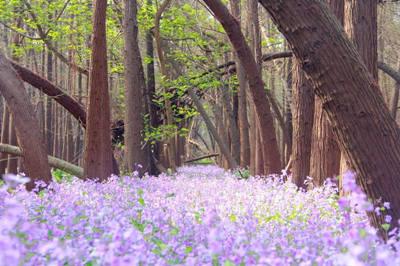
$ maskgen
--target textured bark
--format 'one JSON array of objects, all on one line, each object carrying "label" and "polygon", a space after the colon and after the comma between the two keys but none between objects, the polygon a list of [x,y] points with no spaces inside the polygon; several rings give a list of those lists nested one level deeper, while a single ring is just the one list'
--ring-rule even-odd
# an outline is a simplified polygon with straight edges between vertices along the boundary
[{"label": "textured bark", "polygon": [[261,126],[260,129],[262,137],[261,139],[263,151],[264,163],[264,174],[277,173],[281,171],[281,165],[279,152],[272,115],[270,108],[270,103],[264,91],[264,83],[258,70],[258,66],[246,41],[242,33],[238,22],[229,12],[221,1],[213,0],[204,0],[204,1],[224,28],[245,70],[246,76],[249,83],[249,88],[256,110],[258,120]]},{"label": "textured bark", "polygon": [[87,119],[86,139],[84,154],[84,176],[87,178],[99,178],[100,181],[107,179],[113,173],[112,150],[110,128],[110,105],[108,88],[106,32],[106,16],[107,0],[94,0],[93,29],[90,80],[89,100],[88,104]]},{"label": "textured bark", "polygon": [[3,54],[0,53],[0,92],[6,100],[8,107],[13,118],[19,145],[25,158],[24,163],[26,174],[31,178],[31,182],[27,185],[28,189],[32,189],[34,186],[34,181],[42,180],[48,184],[51,180],[50,170],[47,158],[47,151],[45,146],[43,137],[40,131],[33,107],[29,100],[29,96],[23,87],[23,84],[19,77]]},{"label": "textured bark", "polygon": [[[377,0],[344,0],[344,25],[345,31],[361,56],[363,62],[374,79],[378,84],[378,74],[377,61],[378,57],[377,36]],[[340,172],[343,173],[350,167],[346,156],[342,151],[340,168]]]},{"label": "textured bark", "polygon": [[[289,0],[283,1],[260,0],[289,42],[292,47],[297,59],[302,63],[303,69],[312,81],[316,94],[321,98],[324,109],[327,113],[341,148],[345,153],[352,167],[358,175],[357,179],[369,198],[376,202],[380,198],[384,201],[390,202],[392,207],[387,213],[393,217],[391,225],[395,227],[400,216],[400,183],[398,182],[400,170],[400,131],[396,123],[392,118],[379,92],[377,84],[362,61],[359,54],[347,38],[337,21],[326,5],[316,0]],[[368,214],[372,225],[381,230],[382,219],[373,212]]]},{"label": "textured bark", "polygon": [[[146,86],[145,82],[141,56],[139,48],[138,37],[137,8],[137,0],[125,0],[124,17],[125,56],[124,58],[125,70],[125,104],[126,108],[125,119],[125,154],[126,164],[129,171],[139,170],[142,174],[149,170],[148,159],[147,153],[143,145],[144,141],[143,135],[144,123],[143,119],[144,115],[144,106],[143,102]],[[144,167],[140,169],[137,168],[137,163]]]},{"label": "textured bark", "polygon": [[[337,141],[332,128],[328,120],[327,114],[324,112],[322,102],[319,97],[315,96],[315,102],[314,121],[312,137],[310,168],[310,175],[313,179],[314,186],[322,186],[327,177],[333,177],[339,174],[341,155]],[[343,24],[344,10],[344,0],[328,0],[327,2],[341,25]]]},{"label": "textured bark", "polygon": [[306,79],[300,64],[296,59],[293,65],[293,81],[292,98],[293,130],[292,153],[292,178],[294,183],[299,187],[305,187],[304,182],[309,175],[310,167],[311,145],[314,110],[314,94],[311,85],[307,79]]},{"label": "textured bark", "polygon": [[377,0],[344,0],[345,13],[344,14],[344,27],[347,34],[357,49],[363,61],[375,80],[378,80],[378,72],[377,63],[378,59],[377,34]]}]

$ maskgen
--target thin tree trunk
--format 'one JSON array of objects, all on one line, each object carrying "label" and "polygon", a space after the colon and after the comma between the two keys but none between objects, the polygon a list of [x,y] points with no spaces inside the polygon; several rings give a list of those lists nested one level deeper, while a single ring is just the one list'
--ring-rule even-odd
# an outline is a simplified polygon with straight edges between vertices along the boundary
[{"label": "thin tree trunk", "polygon": [[[148,157],[143,146],[144,140],[143,136],[144,124],[143,118],[144,116],[144,106],[142,101],[146,87],[141,57],[138,40],[137,3],[137,0],[124,0],[124,26],[125,48],[125,54],[124,58],[125,62],[125,104],[126,108],[125,119],[125,157],[127,167],[130,172],[137,170],[142,174],[149,169],[148,161]],[[143,168],[138,168],[139,163]]]},{"label": "thin tree trunk", "polygon": [[294,183],[299,187],[304,187],[306,186],[304,182],[309,174],[310,169],[311,147],[312,131],[313,127],[314,105],[314,94],[310,83],[305,77],[300,63],[296,60],[294,62],[292,99],[293,129],[292,154],[292,178]]},{"label": "thin tree trunk", "polygon": [[[3,116],[1,130],[1,143],[5,144],[9,144],[9,134],[8,130],[9,128],[9,124],[10,114],[8,109],[6,103],[4,103],[3,108]],[[2,174],[6,172],[7,167],[8,155],[4,153],[0,153],[0,174]]]},{"label": "thin tree trunk", "polygon": [[[160,27],[160,23],[161,17],[168,7],[171,4],[172,0],[164,0],[157,12],[155,16],[154,36],[156,44],[157,51],[160,64],[160,72],[163,77],[164,81],[168,81],[170,74],[166,65],[164,53],[161,42]],[[176,145],[174,137],[169,137],[168,142],[168,146],[167,150],[169,165],[172,170],[175,171],[177,166],[176,161]],[[172,126],[174,125],[173,111],[170,99],[166,96],[165,102],[166,124]],[[167,88],[164,88],[166,93],[167,93]]]},{"label": "thin tree trunk", "polygon": [[[396,121],[397,116],[398,106],[400,91],[400,82],[396,82],[395,87],[395,88],[392,99],[391,108],[391,114],[394,120]],[[400,73],[400,54],[399,52],[398,59],[398,67]]]},{"label": "thin tree trunk", "polygon": [[[157,116],[155,104],[153,102],[155,95],[155,81],[154,58],[154,52],[153,35],[151,30],[146,31],[146,56],[149,60],[146,67],[147,76],[146,97],[148,109],[147,111],[149,115],[150,119],[150,126],[153,128],[158,128],[159,124]],[[151,149],[151,152],[149,153],[151,165],[150,174],[158,174],[157,169],[155,164],[155,160],[158,160],[160,156],[160,143],[156,142]],[[153,1],[151,0],[147,0],[148,6],[153,6]]]}]

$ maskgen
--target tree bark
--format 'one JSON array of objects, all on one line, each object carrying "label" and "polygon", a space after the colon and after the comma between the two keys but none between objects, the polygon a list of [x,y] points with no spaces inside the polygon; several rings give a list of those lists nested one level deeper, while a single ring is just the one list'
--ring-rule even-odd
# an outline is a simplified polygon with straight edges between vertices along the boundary
[{"label": "tree bark", "polygon": [[[377,18],[377,0],[344,0],[344,25],[345,31],[361,56],[363,62],[374,79],[378,84],[378,73],[377,62],[378,58]],[[346,155],[342,151],[340,170],[343,174],[349,167],[348,161]]]},{"label": "tree bark", "polygon": [[[142,174],[147,171],[149,167],[148,162],[148,157],[146,153],[146,150],[143,145],[144,141],[143,135],[144,125],[143,116],[144,118],[144,106],[142,101],[146,87],[140,51],[138,41],[137,2],[136,0],[124,0],[124,26],[125,48],[125,55],[124,59],[125,69],[125,106],[126,110],[125,115],[125,156],[127,168],[130,172],[137,170]],[[139,163],[143,168],[137,168]]]},{"label": "tree bark", "polygon": [[42,180],[48,184],[51,180],[51,175],[47,157],[47,152],[44,140],[39,128],[37,119],[35,115],[33,107],[29,100],[29,96],[28,95],[23,87],[23,84],[19,77],[3,54],[0,52],[0,91],[4,98],[6,99],[7,105],[14,120],[18,141],[25,159],[24,163],[26,174],[32,179],[27,185],[28,190],[34,188],[34,182],[38,180]]},{"label": "tree bark", "polygon": [[[234,53],[234,60],[236,63],[236,70],[237,78],[239,83],[237,95],[238,99],[238,121],[236,126],[238,126],[239,130],[238,135],[233,129],[232,134],[232,154],[237,157],[235,159],[240,162],[240,166],[244,168],[249,166],[250,153],[249,132],[249,126],[247,114],[247,99],[246,95],[247,87],[248,82],[247,82],[245,73],[242,65],[236,53]],[[240,0],[230,0],[231,10],[232,14],[240,24],[241,21],[241,15]]]},{"label": "tree bark", "polygon": [[[153,100],[155,96],[155,81],[154,58],[154,53],[153,34],[151,30],[146,31],[146,55],[149,60],[146,67],[147,76],[146,93],[146,97],[148,110],[147,111],[149,115],[150,121],[150,126],[153,128],[157,128],[159,125],[159,121],[157,117],[156,108],[155,104],[154,104]],[[151,148],[149,154],[149,159],[151,163],[151,168],[149,172],[150,174],[154,175],[158,174],[157,168],[155,164],[155,160],[159,159],[160,153],[160,146],[157,141]],[[148,6],[153,6],[153,1],[151,0],[147,0]]]},{"label": "tree bark", "polygon": [[[380,198],[385,202],[390,202],[392,207],[388,212],[392,217],[391,227],[397,226],[397,222],[400,217],[400,183],[398,182],[400,170],[400,132],[396,123],[392,118],[378,90],[377,84],[363,62],[359,54],[347,38],[338,22],[325,4],[315,0],[288,0],[284,1],[260,0],[293,48],[294,54],[301,63],[306,74],[312,81],[315,92],[321,99],[324,108],[332,125],[340,146],[349,160],[351,166],[358,175],[357,179],[369,198],[375,202]],[[382,218],[371,211],[369,215],[372,225],[382,232]]]},{"label": "tree bark", "polygon": [[84,154],[84,176],[87,178],[99,178],[100,181],[107,179],[113,173],[112,150],[110,128],[111,124],[110,119],[110,105],[108,87],[107,62],[106,29],[106,16],[107,0],[94,0],[93,29],[90,80],[89,102],[88,102],[86,139]]},{"label": "tree bark", "polygon": [[[396,121],[397,115],[399,98],[400,94],[400,81],[397,81],[395,85],[395,89],[393,94],[391,106],[391,114],[394,120]],[[398,59],[398,68],[400,72],[400,54],[399,52]]]},{"label": "tree bark", "polygon": [[[9,136],[8,132],[9,126],[10,114],[8,109],[6,103],[4,103],[3,110],[3,116],[1,130],[1,143],[8,144],[9,142]],[[5,153],[0,153],[0,174],[2,174],[6,173],[7,167],[8,155]]]},{"label": "tree bark", "polygon": [[264,83],[258,70],[258,66],[246,41],[242,33],[238,22],[229,12],[222,2],[218,0],[204,0],[204,1],[222,25],[227,33],[230,40],[244,68],[253,100],[256,110],[258,120],[261,126],[260,130],[262,135],[261,140],[263,149],[264,167],[264,174],[268,174],[279,173],[281,170],[281,165],[279,151],[276,136],[274,123],[270,107],[270,103],[264,90]]},{"label": "tree bark", "polygon": [[292,147],[292,181],[299,187],[306,187],[304,182],[309,174],[310,168],[311,146],[314,110],[314,94],[310,83],[305,77],[300,63],[296,60],[294,61],[293,76],[292,103],[293,134]]},{"label": "tree bark", "polygon": [[[310,170],[310,175],[313,179],[313,184],[316,186],[322,186],[328,177],[334,177],[340,172],[339,168],[340,168],[341,155],[339,147],[331,125],[329,123],[327,114],[324,112],[322,102],[317,95],[315,98],[315,103],[314,120],[311,151]],[[338,20],[339,24],[343,25],[344,11],[344,0],[328,0],[327,2]]]}]

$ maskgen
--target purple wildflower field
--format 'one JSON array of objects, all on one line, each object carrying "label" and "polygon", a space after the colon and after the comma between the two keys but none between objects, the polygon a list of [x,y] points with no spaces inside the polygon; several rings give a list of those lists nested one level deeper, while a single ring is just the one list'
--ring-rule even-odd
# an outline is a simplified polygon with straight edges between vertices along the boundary
[{"label": "purple wildflower field", "polygon": [[382,202],[382,206],[372,206],[355,182],[354,176],[349,172],[344,179],[344,186],[348,196],[339,199],[336,186],[328,181],[324,187],[313,189],[307,192],[299,191],[291,182],[284,182],[285,176],[278,177],[241,179],[235,174],[213,166],[181,167],[176,174],[142,178],[124,177],[113,177],[105,183],[75,179],[52,184],[38,193],[26,191],[22,185],[14,189],[4,184],[0,190],[0,265],[222,265],[226,266],[235,265],[400,265],[400,244],[398,231],[387,228],[389,239],[386,244],[380,241],[375,230],[369,226],[365,211],[377,211],[383,216],[391,204]]}]

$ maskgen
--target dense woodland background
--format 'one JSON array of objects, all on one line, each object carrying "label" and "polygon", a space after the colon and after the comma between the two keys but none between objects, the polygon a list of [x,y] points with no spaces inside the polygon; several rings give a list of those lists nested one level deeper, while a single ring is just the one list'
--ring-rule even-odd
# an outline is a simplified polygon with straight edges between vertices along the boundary
[{"label": "dense woodland background", "polygon": [[[106,178],[111,174],[126,174],[135,170],[156,174],[174,169],[187,163],[214,163],[227,169],[242,167],[254,175],[278,173],[283,169],[292,172],[294,183],[302,187],[307,176],[312,176],[314,185],[322,185],[326,178],[336,176],[351,168],[367,180],[363,187],[378,198],[384,189],[375,192],[367,187],[372,184],[363,165],[368,164],[377,169],[386,167],[368,153],[357,149],[387,151],[366,138],[362,149],[346,137],[352,135],[362,138],[362,132],[372,130],[360,122],[359,132],[343,126],[324,112],[339,112],[349,107],[333,106],[335,93],[327,96],[317,89],[328,81],[317,82],[315,77],[329,76],[329,87],[342,87],[358,80],[358,76],[336,76],[335,68],[315,74],[315,68],[307,71],[306,52],[294,49],[297,59],[293,55],[296,20],[301,20],[298,13],[292,18],[290,10],[273,13],[274,4],[262,1],[264,8],[255,1],[229,0],[223,5],[219,1],[165,0],[131,0],[95,1],[96,5],[86,0],[0,0],[0,35],[2,50],[22,78],[33,109],[26,109],[19,123],[12,114],[11,108],[21,108],[0,99],[1,144],[0,173],[30,172],[27,160],[41,153],[41,144],[49,155],[63,160],[49,159],[51,166],[79,176]],[[336,18],[337,32],[344,31],[355,46],[370,75],[379,87],[379,102],[395,121],[399,124],[400,56],[400,3],[396,1],[326,0]],[[385,130],[387,123],[368,111],[360,112],[360,121],[367,116],[376,128]],[[28,127],[17,137],[15,126],[31,119],[39,126]],[[319,52],[335,58],[346,58],[347,54],[337,54],[323,45]],[[375,101],[362,93],[342,96],[356,103],[358,98]],[[31,149],[31,155],[18,156],[20,151],[4,144],[20,146],[23,153]],[[308,8],[300,4],[320,5],[319,1],[300,1],[299,10]],[[238,21],[246,43],[242,42],[235,26]],[[358,65],[354,65],[354,74],[364,71]],[[11,90],[20,90],[21,84],[14,83]],[[322,28],[315,19],[316,32]],[[2,68],[9,61],[2,57]],[[284,5],[293,6],[294,1],[288,1]],[[34,176],[38,177],[42,172],[38,170]],[[22,138],[26,140],[25,145],[20,143]]]}]

